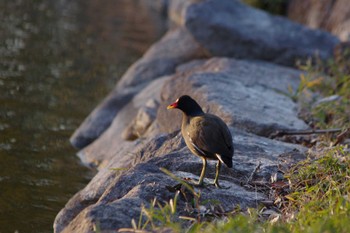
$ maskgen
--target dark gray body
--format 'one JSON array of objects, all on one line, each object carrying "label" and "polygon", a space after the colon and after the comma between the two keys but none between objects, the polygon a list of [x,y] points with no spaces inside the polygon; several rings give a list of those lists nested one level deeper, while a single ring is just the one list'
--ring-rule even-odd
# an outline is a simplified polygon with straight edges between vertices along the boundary
[{"label": "dark gray body", "polygon": [[181,131],[187,145],[191,152],[198,156],[205,158],[205,159],[220,160],[218,157],[219,156],[224,164],[230,168],[232,167],[232,159],[234,151],[231,134],[226,124],[218,117],[214,115],[210,114],[203,114],[205,113],[195,116],[189,116],[185,114],[183,115],[182,126]]}]

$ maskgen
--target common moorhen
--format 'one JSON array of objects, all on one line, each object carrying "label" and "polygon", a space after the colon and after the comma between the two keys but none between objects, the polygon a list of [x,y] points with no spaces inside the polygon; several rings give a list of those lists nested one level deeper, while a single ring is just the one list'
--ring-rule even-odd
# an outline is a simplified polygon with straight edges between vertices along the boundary
[{"label": "common moorhen", "polygon": [[204,113],[202,109],[198,103],[188,95],[184,95],[179,98],[173,103],[166,108],[168,109],[172,109],[176,108],[181,110],[183,114],[181,132],[186,144],[192,153],[200,157],[203,162],[203,166],[199,180],[198,185],[203,185],[203,180],[205,175],[207,163],[207,159],[218,160],[216,167],[216,173],[214,181],[215,186],[219,187],[219,172],[221,167],[221,163],[223,163],[230,168],[232,167],[232,159],[234,151],[231,134],[227,126],[222,119],[212,114]]}]

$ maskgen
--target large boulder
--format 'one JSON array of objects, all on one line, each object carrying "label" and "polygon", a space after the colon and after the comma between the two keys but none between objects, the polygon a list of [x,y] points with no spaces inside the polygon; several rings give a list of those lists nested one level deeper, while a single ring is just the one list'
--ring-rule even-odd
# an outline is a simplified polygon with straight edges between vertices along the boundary
[{"label": "large boulder", "polygon": [[[113,177],[113,179],[103,179],[107,184],[100,183],[95,178],[90,185],[74,197],[70,201],[57,217],[55,223],[55,232],[94,232],[94,226],[98,225],[103,232],[113,232],[119,228],[130,227],[132,219],[138,222],[141,212],[142,204],[148,206],[156,198],[160,203],[168,202],[175,194],[168,190],[166,186],[173,186],[178,183],[162,172],[159,168],[165,168],[181,178],[187,178],[198,179],[201,166],[201,161],[190,153],[181,141],[180,135],[171,138],[167,135],[160,136],[146,143],[140,150],[134,152],[136,165],[116,176],[118,172],[113,170],[105,170],[96,176],[104,176]],[[244,133],[231,128],[235,136],[236,153],[232,170],[223,166],[221,174],[221,184],[229,189],[218,189],[210,185],[204,188],[199,188],[195,190],[201,193],[200,205],[208,209],[214,206],[221,206],[226,211],[233,211],[238,205],[243,209],[250,207],[256,207],[262,201],[268,198],[265,194],[241,185],[247,181],[249,177],[260,162],[262,165],[256,173],[255,179],[261,178],[265,180],[277,172],[277,164],[283,164],[285,153],[292,152],[297,155],[301,153],[294,151],[298,147],[284,143]],[[210,162],[205,183],[212,182],[215,172],[214,164]],[[184,209],[189,203],[184,200],[180,199],[178,203],[178,212],[189,215]],[[111,167],[118,164],[115,160]],[[95,189],[100,190],[96,193]],[[91,195],[97,193],[100,195]]]},{"label": "large boulder", "polygon": [[[276,131],[290,129],[304,129],[308,126],[297,117],[297,106],[288,96],[290,89],[296,89],[299,84],[300,71],[294,69],[262,62],[252,62],[223,58],[215,58],[207,60],[196,60],[178,67],[177,71],[174,75],[161,77],[151,82],[121,109],[110,126],[99,138],[78,153],[84,163],[97,165],[100,169],[115,158],[117,153],[122,154],[117,158],[121,167],[128,165],[130,147],[139,146],[139,141],[133,142],[136,138],[151,137],[163,132],[171,133],[180,128],[181,118],[181,113],[176,111],[167,111],[166,106],[183,94],[188,94],[194,97],[203,106],[205,110],[218,115],[231,125],[248,132],[267,137]],[[142,128],[142,132],[138,131],[137,127]]]},{"label": "large boulder", "polygon": [[163,86],[162,97],[157,119],[161,127],[164,132],[171,132],[180,127],[180,112],[175,113],[166,110],[166,105],[173,101],[180,96],[186,94],[190,95],[196,98],[198,102],[204,106],[207,111],[218,115],[234,126],[252,133],[263,136],[269,136],[273,131],[287,129],[302,129],[307,127],[303,121],[297,118],[297,108],[295,104],[287,95],[291,95],[290,88],[295,90],[298,86],[300,73],[302,72],[293,69],[262,62],[249,62],[240,60],[221,58],[214,58],[206,61],[189,63],[185,66],[179,67],[179,71]]},{"label": "large boulder", "polygon": [[[223,58],[212,58],[214,59],[192,61],[179,67],[174,75],[157,79],[136,95],[119,113],[113,123],[103,135],[84,150],[81,156],[87,161],[99,159],[100,169],[98,173],[88,185],[71,199],[55,219],[55,232],[92,232],[97,223],[104,233],[124,227],[131,227],[131,219],[139,220],[142,204],[148,205],[155,198],[164,203],[175,196],[166,187],[178,184],[159,169],[164,167],[179,177],[197,180],[203,163],[187,149],[179,132],[180,116],[176,110],[166,111],[165,106],[182,94],[190,94],[200,102],[206,111],[219,115],[227,122],[232,133],[235,150],[233,161],[233,170],[223,166],[221,174],[222,185],[230,189],[217,189],[212,186],[196,190],[201,193],[200,203],[209,210],[213,204],[208,204],[206,200],[217,200],[215,206],[220,204],[227,211],[233,210],[238,204],[241,208],[254,207],[263,200],[269,198],[262,192],[257,192],[244,185],[255,169],[259,167],[252,178],[268,182],[271,176],[278,172],[278,166],[291,164],[302,158],[304,149],[300,146],[272,140],[265,137],[275,130],[308,128],[306,124],[297,118],[296,104],[287,97],[289,87],[296,88],[299,83],[299,71],[281,66],[260,62],[252,62]],[[127,120],[144,121],[138,111],[132,109],[142,109],[148,106],[154,106],[148,109],[155,118],[136,138],[122,138],[123,132],[130,129],[128,124],[122,124]],[[214,163],[210,161],[205,183],[212,182],[215,172]],[[179,200],[179,212],[184,211],[187,200]],[[159,104],[149,105],[150,100]],[[291,160],[284,159],[291,155]]]},{"label": "large boulder", "polygon": [[182,4],[187,8],[179,12],[184,18],[182,21],[186,27],[197,41],[205,48],[209,51],[212,56],[223,56],[248,59],[257,59],[290,66],[294,66],[297,59],[305,59],[316,56],[322,59],[326,59],[331,57],[334,46],[340,41],[337,38],[321,30],[312,30],[306,27],[291,21],[283,17],[271,15],[261,10],[250,7],[238,0],[207,0],[203,1],[192,1],[194,4]]}]

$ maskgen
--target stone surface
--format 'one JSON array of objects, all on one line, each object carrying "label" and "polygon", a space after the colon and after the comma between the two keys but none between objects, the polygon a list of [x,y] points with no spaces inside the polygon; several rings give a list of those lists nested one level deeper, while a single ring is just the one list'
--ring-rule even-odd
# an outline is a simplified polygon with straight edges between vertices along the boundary
[{"label": "stone surface", "polygon": [[[160,103],[160,92],[164,82],[168,77],[157,78],[136,95],[127,105],[122,108],[114,119],[111,125],[99,138],[79,152],[80,159],[86,163],[96,165],[100,168],[104,167],[116,154],[120,153],[119,160],[128,160],[130,147],[136,147],[138,144],[125,139],[124,137],[132,132],[130,128],[130,123],[137,121],[137,116],[140,110],[147,108],[147,104],[151,101]],[[156,116],[157,108],[153,108],[153,113],[152,108],[148,108],[149,114]]]},{"label": "stone surface", "polygon": [[[262,200],[267,198],[264,193],[256,192],[243,185],[260,162],[260,167],[253,178],[268,181],[278,170],[278,165],[289,165],[303,158],[303,147],[276,141],[260,136],[281,128],[307,128],[305,124],[296,117],[295,104],[282,93],[288,91],[288,86],[295,89],[298,85],[300,71],[261,62],[250,62],[224,58],[214,58],[206,60],[197,60],[179,67],[174,75],[162,77],[150,83],[144,90],[140,92],[122,109],[106,132],[83,151],[82,157],[88,162],[99,159],[99,172],[87,186],[71,199],[58,215],[55,222],[55,232],[93,232],[94,226],[98,223],[103,232],[109,232],[124,227],[131,227],[131,220],[140,218],[141,204],[149,204],[156,197],[159,202],[169,201],[175,195],[165,187],[178,183],[158,169],[165,168],[181,178],[189,178],[197,181],[203,163],[187,149],[179,132],[180,119],[176,110],[166,111],[165,106],[183,93],[189,93],[199,101],[207,111],[219,115],[228,123],[233,136],[235,151],[232,170],[223,166],[221,174],[221,184],[230,189],[217,189],[212,186],[200,189],[202,202],[206,204],[206,200],[215,200],[228,211],[232,210],[239,204],[242,208],[253,207]],[[142,109],[146,106],[152,106],[151,115],[157,116],[143,135],[132,141],[123,139],[121,135],[128,127],[126,121],[138,118],[139,112],[135,109]],[[209,162],[205,183],[212,183],[215,173],[215,162]],[[179,211],[184,211],[186,200],[180,200]],[[292,154],[291,158],[286,161],[285,156]],[[152,103],[161,103],[154,107]]]},{"label": "stone surface", "polygon": [[76,148],[83,148],[88,145],[101,135],[111,124],[114,118],[118,113],[132,98],[138,92],[153,80],[165,75],[173,74],[176,67],[194,59],[217,56],[221,56],[268,61],[275,63],[293,66],[296,59],[303,59],[316,54],[321,58],[329,58],[335,45],[339,42],[337,38],[324,31],[312,30],[281,17],[271,15],[267,13],[250,7],[237,0],[207,0],[203,1],[193,0],[178,0],[174,1],[156,1],[154,7],[158,9],[160,5],[167,9],[171,21],[178,26],[167,33],[160,41],[156,43],[146,52],[144,56],[128,69],[115,88],[95,109],[75,132],[72,136],[70,141]]},{"label": "stone surface", "polygon": [[122,134],[122,138],[126,140],[134,140],[138,138],[143,136],[147,131],[148,130],[155,119],[156,115],[155,113],[159,106],[159,104],[157,100],[151,99],[143,106],[139,109],[136,116],[129,124]]},{"label": "stone surface", "polygon": [[164,75],[171,74],[175,71],[176,66],[192,59],[200,58],[205,56],[205,52],[184,28],[178,28],[168,32],[160,41],[156,43],[135,63],[131,66],[123,76],[114,89],[94,110],[84,121],[72,136],[70,140],[73,145],[78,148],[82,148],[88,145],[101,135],[111,124],[114,118],[118,113],[135,95],[152,81]]},{"label": "stone surface", "polygon": [[286,65],[295,65],[296,59],[305,59],[316,54],[323,59],[330,58],[334,47],[339,41],[337,38],[325,32],[318,30],[311,30],[299,24],[292,22],[285,18],[271,15],[263,11],[248,6],[237,0],[207,0],[203,1],[193,1],[193,4],[187,6],[185,16],[185,25],[197,41],[210,52],[211,56],[226,56],[238,58],[263,60]]},{"label": "stone surface", "polygon": [[250,62],[231,59],[214,58],[206,61],[201,64],[196,63],[188,68],[179,68],[183,71],[176,74],[163,85],[162,98],[157,119],[162,130],[167,132],[171,132],[180,127],[180,112],[175,113],[166,110],[166,105],[170,103],[183,94],[188,94],[196,98],[200,104],[205,107],[207,111],[218,115],[234,126],[257,135],[268,136],[273,132],[277,130],[288,129],[305,129],[307,127],[303,121],[297,118],[297,107],[293,101],[287,96],[289,92],[288,88],[296,89],[298,85],[299,81],[300,72],[296,70],[262,62]]},{"label": "stone surface", "polygon": [[[171,133],[180,128],[181,118],[180,111],[167,111],[166,106],[183,94],[188,94],[197,99],[199,103],[203,105],[204,110],[220,116],[233,126],[252,133],[263,136],[268,136],[275,131],[285,129],[304,129],[308,127],[303,121],[297,118],[297,106],[288,96],[289,88],[296,89],[299,84],[299,76],[301,72],[293,69],[262,62],[250,62],[232,59],[220,58],[215,58],[207,60],[196,60],[178,67],[178,71],[172,76],[165,76],[152,82],[140,92],[117,114],[111,126],[96,140],[78,153],[85,163],[97,165],[102,169],[118,152],[122,152],[118,159],[124,167],[124,160],[128,160],[130,156],[130,147],[138,146],[140,139],[133,143],[129,140],[145,137],[151,137],[162,132]],[[145,119],[147,126],[143,135],[137,135],[135,128],[138,124],[142,124],[143,119],[139,119],[140,115],[157,116],[152,124],[149,119]],[[152,108],[148,107],[151,102],[160,103]],[[149,112],[143,115],[144,108]]]},{"label": "stone surface", "polygon": [[[248,180],[267,182],[277,174],[279,166],[288,166],[304,158],[305,148],[267,138],[276,131],[283,129],[306,129],[308,126],[298,118],[297,105],[289,97],[289,91],[298,89],[301,71],[272,63],[291,64],[296,57],[303,58],[312,54],[317,50],[323,59],[328,57],[338,40],[325,32],[313,31],[284,19],[250,8],[235,0],[156,1],[169,6],[170,18],[179,26],[169,32],[158,42],[151,47],[141,59],[131,66],[115,88],[83,123],[71,138],[73,145],[83,149],[78,153],[83,162],[96,165],[99,171],[87,186],[73,197],[55,218],[54,232],[94,232],[97,226],[104,232],[114,232],[121,227],[131,227],[132,218],[137,222],[141,212],[141,205],[148,205],[156,198],[160,203],[168,202],[175,194],[168,188],[178,183],[159,169],[165,168],[180,178],[186,178],[192,181],[198,180],[202,165],[202,161],[187,149],[179,132],[181,119],[181,111],[166,111],[166,106],[183,94],[189,94],[199,102],[205,111],[218,115],[227,123],[232,134],[235,151],[232,170],[223,166],[220,175],[221,184],[229,189],[217,189],[209,185],[203,188],[196,187],[196,191],[201,193],[200,204],[205,209],[221,207],[230,212],[239,205],[243,208],[255,207],[268,196],[246,184]],[[191,205],[191,200],[180,198],[178,204],[178,212],[184,215],[192,215],[184,208]],[[215,174],[214,162],[210,161],[205,182],[212,182]],[[226,57],[250,58],[250,61]]]},{"label": "stone surface", "polygon": [[[201,167],[201,160],[190,153],[182,141],[180,133],[175,136],[161,135],[144,144],[143,147],[134,150],[134,165],[119,174],[116,170],[106,169],[101,170],[88,186],[72,199],[56,218],[55,227],[55,232],[93,232],[94,225],[98,223],[103,232],[109,232],[124,227],[131,227],[131,221],[133,217],[137,222],[141,212],[141,204],[149,205],[155,197],[159,202],[169,201],[175,194],[167,190],[165,186],[172,186],[177,183],[158,169],[162,167],[169,170],[179,177],[198,180]],[[232,210],[239,204],[242,208],[253,207],[262,200],[268,198],[263,194],[240,185],[246,181],[260,161],[262,165],[253,179],[259,179],[269,180],[270,176],[277,172],[277,164],[283,164],[283,155],[296,149],[303,151],[300,147],[260,137],[231,128],[234,137],[235,147],[235,153],[233,169],[223,167],[221,174],[221,184],[230,189],[219,189],[209,186],[196,190],[201,192],[201,204],[209,208],[210,204],[204,204],[208,200],[215,200],[223,206],[226,211]],[[209,161],[206,183],[212,182],[215,172],[214,163]],[[113,167],[119,166],[119,161],[115,158],[108,166]],[[179,200],[179,212],[186,205],[185,200]],[[97,180],[104,180],[103,184]],[[114,177],[108,179],[105,177]]]}]

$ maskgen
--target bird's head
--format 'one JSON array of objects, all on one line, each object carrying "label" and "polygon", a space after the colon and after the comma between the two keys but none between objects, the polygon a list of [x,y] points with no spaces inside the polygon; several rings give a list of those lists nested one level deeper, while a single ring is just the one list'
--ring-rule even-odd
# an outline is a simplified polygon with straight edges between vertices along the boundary
[{"label": "bird's head", "polygon": [[199,115],[203,114],[202,108],[200,106],[196,101],[189,96],[188,95],[184,95],[179,98],[173,103],[167,106],[167,109],[172,109],[176,108],[179,109],[185,113],[185,114],[190,116]]}]

